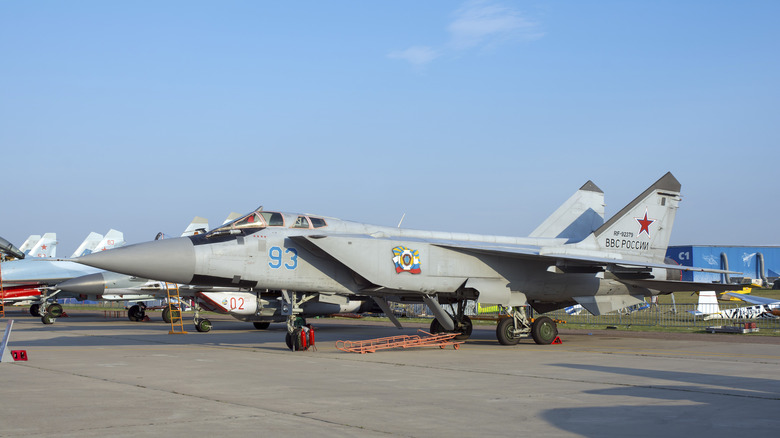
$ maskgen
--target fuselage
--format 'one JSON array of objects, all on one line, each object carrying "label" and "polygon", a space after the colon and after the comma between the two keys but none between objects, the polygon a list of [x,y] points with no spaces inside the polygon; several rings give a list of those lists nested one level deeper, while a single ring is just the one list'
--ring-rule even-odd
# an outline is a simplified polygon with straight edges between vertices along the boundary
[{"label": "fuselage", "polygon": [[[526,238],[392,228],[306,215],[258,211],[205,234],[133,245],[81,258],[84,263],[123,273],[185,284],[268,290],[292,290],[302,292],[324,292],[340,294],[362,294],[366,292],[412,300],[424,294],[473,294],[469,298],[477,298],[479,293],[466,287],[469,281],[491,281],[505,284],[509,290],[524,293],[530,302],[570,304],[573,296],[625,294],[652,295],[650,290],[628,286],[597,272],[569,273],[562,275],[551,270],[550,262],[539,255],[557,248],[566,249],[565,239],[545,238]],[[660,269],[655,278],[665,275]],[[496,256],[504,247],[507,252]]]}]

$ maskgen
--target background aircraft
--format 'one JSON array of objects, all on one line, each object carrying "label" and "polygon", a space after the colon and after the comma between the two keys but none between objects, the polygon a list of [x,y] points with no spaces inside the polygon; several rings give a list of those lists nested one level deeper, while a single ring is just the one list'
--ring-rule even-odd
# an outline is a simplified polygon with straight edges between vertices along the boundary
[{"label": "background aircraft", "polygon": [[[67,279],[101,271],[98,269],[92,268],[66,260],[54,260],[50,257],[42,258],[28,257],[23,260],[15,260],[2,262],[2,269],[4,293],[6,302],[34,300],[29,312],[34,316],[41,316],[43,322],[49,324],[62,314],[62,306],[53,301],[57,293],[49,288]],[[125,244],[122,232],[110,230],[103,239],[98,242],[94,242],[96,233],[91,233],[79,247],[77,251],[83,254],[90,253],[97,248],[101,250],[113,248]],[[52,233],[46,233],[31,250],[31,254],[40,254],[56,245],[56,236]]]},{"label": "background aircraft", "polygon": [[41,258],[56,257],[56,250],[58,242],[56,237],[56,233],[45,233],[31,248],[27,254],[31,257]]},{"label": "background aircraft", "polygon": [[[389,310],[388,301],[426,303],[434,314],[431,332],[455,331],[462,340],[471,336],[471,320],[464,313],[466,300],[505,306],[512,317],[500,321],[496,336],[501,344],[516,344],[522,336],[531,335],[537,343],[551,343],[557,335],[556,323],[546,316],[530,321],[524,310],[524,304],[541,313],[577,304],[596,315],[643,303],[645,297],[677,291],[693,291],[705,289],[734,290],[733,286],[678,281],[681,269],[723,273],[722,271],[666,264],[665,254],[680,197],[680,184],[671,173],[667,173],[609,220],[588,234],[578,231],[566,236],[561,232],[578,220],[564,210],[564,226],[542,227],[541,236],[525,238],[391,228],[302,214],[256,211],[205,234],[138,244],[79,258],[80,263],[117,272],[178,283],[282,291],[289,301],[288,338],[294,330],[293,321],[301,302],[318,293],[372,297],[396,325],[400,325]],[[484,224],[471,224],[470,229],[484,228]],[[445,304],[457,309],[448,313]],[[596,219],[588,208],[586,216]]]},{"label": "background aircraft", "polygon": [[725,295],[737,298],[753,305],[721,310],[714,291],[701,291],[699,294],[697,309],[691,313],[697,316],[702,316],[704,320],[723,319],[742,319],[775,318],[780,317],[780,300],[733,292],[725,293]]},{"label": "background aircraft", "polygon": [[41,239],[41,235],[30,235],[23,243],[19,248],[25,255],[28,255],[33,246],[35,246],[40,239]]}]

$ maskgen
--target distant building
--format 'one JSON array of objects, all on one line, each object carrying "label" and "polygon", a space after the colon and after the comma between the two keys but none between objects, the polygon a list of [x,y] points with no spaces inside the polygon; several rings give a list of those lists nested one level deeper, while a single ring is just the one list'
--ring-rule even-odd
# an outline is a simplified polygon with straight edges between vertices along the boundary
[{"label": "distant building", "polygon": [[[772,287],[773,283],[780,277],[780,246],[718,246],[690,245],[688,246],[670,246],[667,250],[667,257],[682,265],[695,267],[717,269],[726,269],[743,273],[730,275],[728,279],[730,283],[749,283],[755,280],[763,280],[765,287]],[[713,282],[719,282],[724,281],[726,276],[720,274],[684,271],[682,275],[682,281]]]}]

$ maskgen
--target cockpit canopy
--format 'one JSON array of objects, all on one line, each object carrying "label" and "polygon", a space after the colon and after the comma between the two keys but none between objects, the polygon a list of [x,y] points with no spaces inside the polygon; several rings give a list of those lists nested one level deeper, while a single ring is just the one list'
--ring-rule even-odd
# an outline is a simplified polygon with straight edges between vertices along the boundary
[{"label": "cockpit canopy", "polygon": [[307,229],[314,229],[326,227],[327,223],[324,218],[307,215],[290,214],[257,210],[231,222],[229,222],[209,232],[208,235],[212,236],[229,234],[234,235],[243,235],[250,234],[257,230],[269,227],[285,227]]}]

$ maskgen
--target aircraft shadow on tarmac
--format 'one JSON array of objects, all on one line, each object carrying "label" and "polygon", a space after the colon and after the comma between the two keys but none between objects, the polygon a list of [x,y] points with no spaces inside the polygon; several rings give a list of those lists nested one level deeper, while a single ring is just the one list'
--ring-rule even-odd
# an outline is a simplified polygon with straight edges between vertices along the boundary
[{"label": "aircraft shadow on tarmac", "polygon": [[[188,333],[183,336],[169,334],[170,325],[160,320],[159,316],[152,316],[150,322],[131,322],[124,318],[105,318],[92,316],[79,316],[60,318],[52,325],[43,325],[36,317],[18,315],[11,344],[16,348],[55,347],[73,347],[138,345],[171,345],[236,346],[269,351],[288,350],[285,344],[286,324],[274,322],[267,330],[257,330],[249,323],[229,318],[214,320],[214,329],[207,333],[198,333],[194,328],[191,321],[185,317],[184,328]],[[372,323],[364,324],[348,321],[312,319],[310,323],[315,327],[317,346],[333,346],[337,340],[361,340],[400,335],[418,335],[420,329],[427,330],[422,323],[399,330],[385,323]],[[467,343],[498,345],[494,338],[494,327],[489,330],[475,330]],[[32,336],[24,336],[25,331]],[[37,334],[49,335],[43,337]]]},{"label": "aircraft shadow on tarmac", "polygon": [[651,437],[664,436],[684,436],[731,437],[748,432],[752,435],[764,433],[773,435],[777,428],[776,412],[780,406],[780,380],[703,373],[574,364],[552,364],[556,366],[580,372],[594,371],[591,382],[609,382],[609,375],[631,376],[636,379],[627,383],[624,379],[616,379],[609,383],[610,388],[585,391],[581,394],[615,397],[615,403],[608,406],[592,406],[572,408],[552,408],[543,412],[542,417],[555,427],[584,436],[595,437],[614,436]]}]

